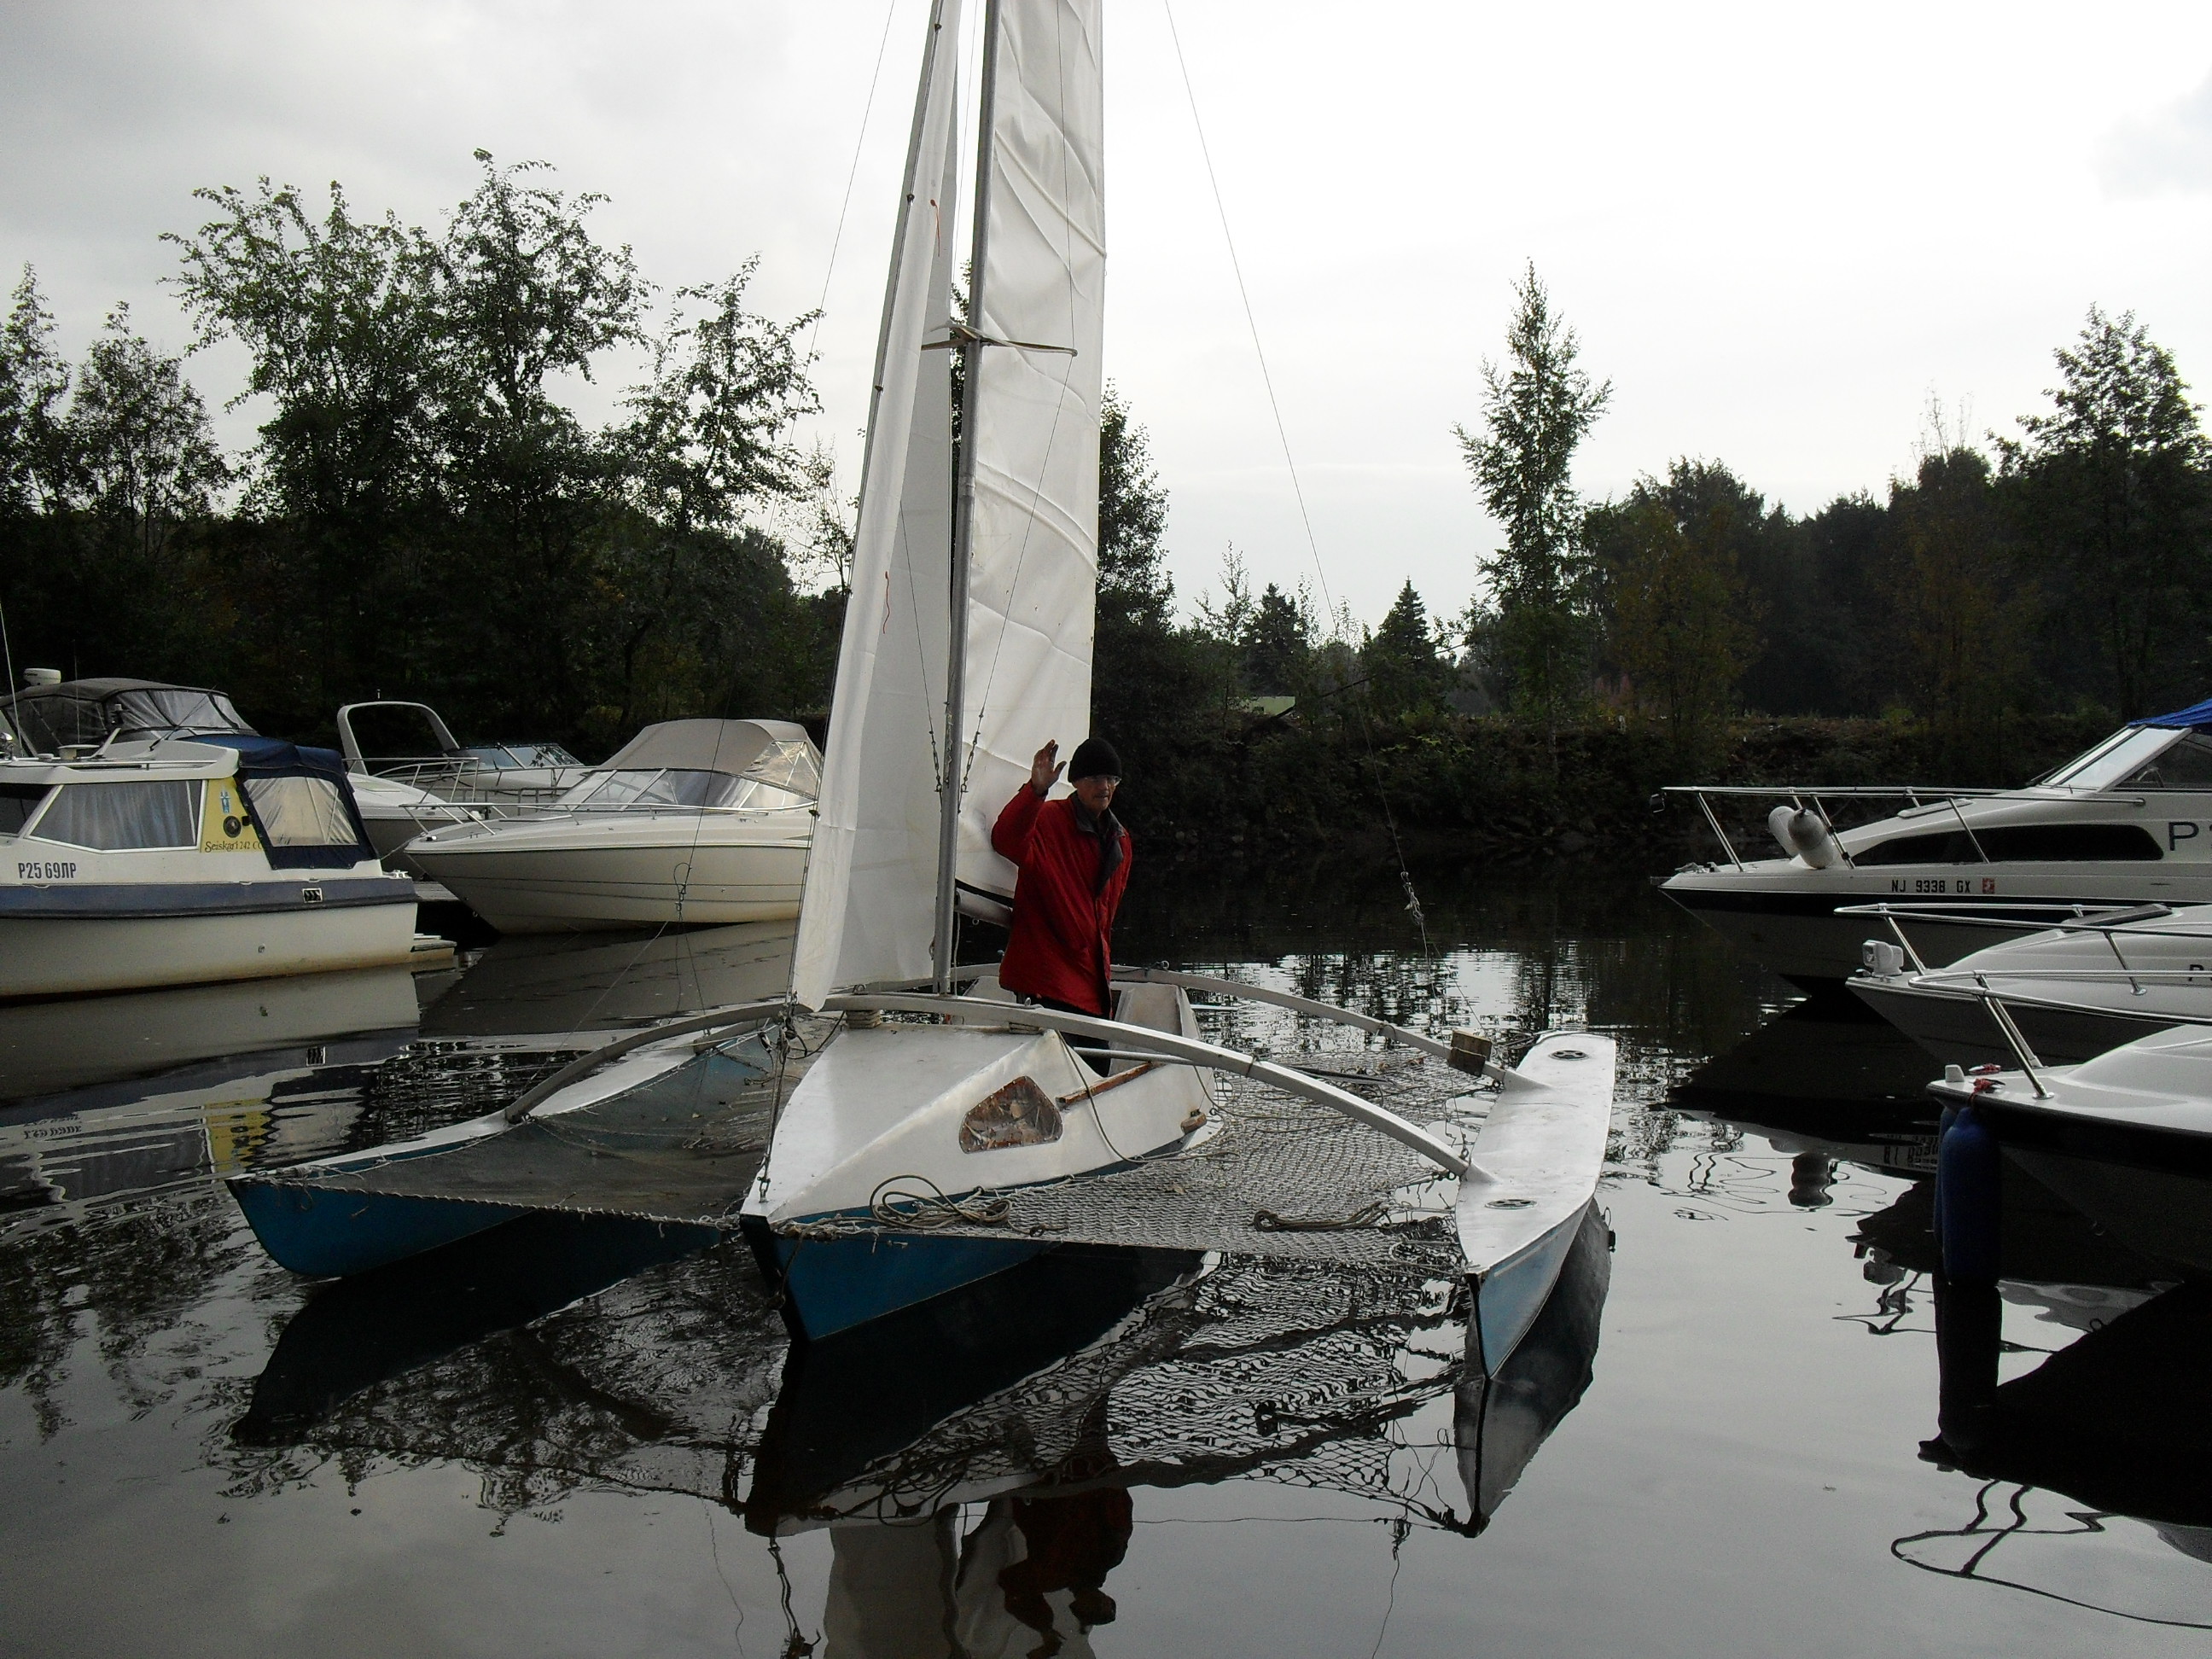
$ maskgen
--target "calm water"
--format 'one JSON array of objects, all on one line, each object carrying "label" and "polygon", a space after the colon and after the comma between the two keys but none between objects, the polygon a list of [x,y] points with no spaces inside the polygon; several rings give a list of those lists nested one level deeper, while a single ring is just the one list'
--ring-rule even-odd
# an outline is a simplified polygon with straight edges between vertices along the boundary
[{"label": "calm water", "polygon": [[[0,1012],[0,1649],[28,1654],[936,1654],[1754,1655],[2204,1653],[2212,1615],[2212,1510],[2199,1404],[2210,1322],[2179,1275],[2025,1182],[2009,1194],[2008,1279],[1991,1307],[1946,1304],[1952,1401],[1993,1365],[2011,1413],[1967,1455],[1933,1446],[1942,1400],[1928,1224],[1933,1127],[1917,1091],[1932,1066],[1880,1028],[1802,1008],[1632,879],[1586,873],[1425,878],[1426,949],[1394,885],[1299,870],[1266,885],[1139,890],[1120,939],[1124,958],[1236,967],[1404,1021],[1476,1024],[1506,1036],[1582,1021],[1619,1033],[1623,1055],[1601,1234],[1522,1370],[1486,1401],[1462,1371],[1463,1309],[1435,1284],[1238,1260],[1054,1258],[993,1300],[795,1364],[744,1249],[635,1226],[520,1222],[418,1266],[314,1291],[263,1258],[219,1182],[220,1171],[374,1143],[505,1099],[554,1052],[533,1038],[774,989],[781,959],[761,930],[491,951],[456,978],[374,975]],[[1244,1014],[1222,1030],[1279,1051],[1343,1044],[1344,1036]]]}]

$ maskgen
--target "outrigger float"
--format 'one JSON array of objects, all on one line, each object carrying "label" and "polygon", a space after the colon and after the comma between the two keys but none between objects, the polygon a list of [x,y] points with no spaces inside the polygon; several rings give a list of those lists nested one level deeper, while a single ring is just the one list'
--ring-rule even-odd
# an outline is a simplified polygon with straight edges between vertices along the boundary
[{"label": "outrigger float", "polygon": [[[1426,1261],[1475,1285],[1482,1364],[1501,1365],[1543,1304],[1590,1206],[1607,1139],[1614,1045],[1591,1032],[1546,1033],[1508,1069],[1470,1032],[1442,1040],[1328,1006],[1201,975],[1115,969],[1110,1019],[1019,1005],[984,970],[957,967],[957,917],[1004,921],[1018,872],[992,846],[991,827],[1044,744],[1089,731],[1104,283],[1098,0],[988,0],[983,24],[968,310],[955,314],[960,0],[933,0],[879,340],[847,615],[787,1001],[712,1012],[624,1037],[531,1091],[504,1113],[376,1152],[242,1178],[233,1186],[271,1253],[303,1273],[349,1273],[548,1206],[743,1229],[801,1338],[825,1337],[1004,1271],[1060,1243]],[[1412,1051],[1407,1066],[1357,1088],[1207,1040],[1191,990],[1256,1000],[1366,1031]],[[952,351],[963,358],[956,467]]]}]

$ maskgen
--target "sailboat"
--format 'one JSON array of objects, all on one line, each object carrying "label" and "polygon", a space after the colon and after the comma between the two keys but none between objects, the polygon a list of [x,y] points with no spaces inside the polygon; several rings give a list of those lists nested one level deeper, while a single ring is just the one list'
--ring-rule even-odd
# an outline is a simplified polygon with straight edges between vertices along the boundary
[{"label": "sailboat", "polygon": [[[1474,1288],[1474,1347],[1486,1371],[1503,1366],[1545,1304],[1590,1204],[1606,1147],[1614,1045],[1597,1032],[1547,1032],[1510,1068],[1469,1032],[1444,1040],[1291,994],[1180,971],[1114,968],[1110,1018],[1022,1005],[985,969],[957,965],[956,918],[1006,919],[1018,872],[990,848],[989,827],[1046,742],[1087,732],[1095,588],[1103,258],[1099,0],[988,0],[983,21],[969,307],[953,312],[961,0],[933,0],[878,349],[849,599],[787,996],[690,1015],[626,1035],[566,1066],[499,1112],[405,1142],[234,1181],[236,1197],[270,1254],[303,1273],[356,1273],[547,1207],[743,1230],[799,1338],[824,1338],[1006,1270],[1076,1237],[1068,1228],[1005,1225],[1015,1200],[1081,1183],[1109,1211],[1106,1182],[1200,1150],[1221,1129],[1217,1079],[1238,1076],[1372,1130],[1393,1173],[1354,1208],[1413,1221],[1396,1199],[1408,1171],[1420,1177],[1419,1224],[1449,1235]],[[1194,989],[1349,1025],[1471,1075],[1444,1091],[1455,1100],[1485,1079],[1498,1085],[1471,1151],[1465,1123],[1421,1125],[1334,1082],[1207,1041],[1189,999]],[[1173,1218],[1218,1250],[1231,1231],[1265,1254],[1251,1189],[1228,1170],[1213,1223]],[[955,446],[953,351],[963,363]],[[1237,1145],[1291,1144],[1249,1127]]]},{"label": "sailboat", "polygon": [[[955,918],[1006,919],[1017,871],[990,846],[992,820],[1028,780],[1032,752],[1088,732],[1095,594],[1104,263],[1100,0],[988,0],[981,32],[968,307],[952,307],[959,180],[958,0],[933,7],[878,349],[851,585],[819,807],[794,953],[793,1003],[845,1019],[787,1097],[740,1217],[798,1335],[822,1337],[1005,1269],[1052,1246],[1049,1237],[929,1237],[915,1220],[972,1221],[988,1213],[989,1194],[1126,1167],[1185,1149],[1208,1131],[1211,1071],[1240,1073],[1348,1114],[1460,1180],[1478,1213],[1461,1226],[1478,1273],[1518,1264],[1505,1322],[1486,1337],[1496,1364],[1540,1306],[1595,1179],[1612,1083],[1612,1045],[1600,1036],[1554,1042],[1531,1073],[1487,1069],[1526,1091],[1525,1109],[1494,1112],[1511,1162],[1533,1191],[1507,1194],[1455,1146],[1355,1094],[1203,1041],[1187,993],[1196,985],[1238,994],[1245,988],[1173,974],[1118,978],[1111,1019],[1018,1006],[989,975],[956,969]],[[963,368],[955,436],[953,353]]]}]

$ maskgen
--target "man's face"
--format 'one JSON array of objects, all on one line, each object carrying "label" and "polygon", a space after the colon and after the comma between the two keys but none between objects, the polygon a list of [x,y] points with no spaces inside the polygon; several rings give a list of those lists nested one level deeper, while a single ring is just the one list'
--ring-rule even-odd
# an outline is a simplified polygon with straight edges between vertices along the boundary
[{"label": "man's face", "polygon": [[1087,811],[1095,815],[1105,811],[1110,805],[1120,781],[1118,777],[1109,775],[1091,775],[1072,781],[1072,787],[1077,798]]}]

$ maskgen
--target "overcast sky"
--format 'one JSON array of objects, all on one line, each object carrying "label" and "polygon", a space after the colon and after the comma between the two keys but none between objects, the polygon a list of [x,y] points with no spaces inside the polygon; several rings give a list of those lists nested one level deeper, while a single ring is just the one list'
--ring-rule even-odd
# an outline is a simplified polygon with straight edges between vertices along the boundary
[{"label": "overcast sky", "polygon": [[[1584,448],[1577,483],[1602,496],[1686,453],[1719,459],[1796,513],[1910,469],[1932,396],[1978,434],[2033,409],[2089,304],[2136,311],[2202,389],[2212,378],[2212,6],[1344,6],[1291,0],[1170,0],[1331,590],[1371,622],[1409,576],[1439,611],[1462,606],[1496,537],[1469,489],[1450,428],[1478,416],[1480,359],[1498,354],[1515,273],[1533,259],[1615,398]],[[822,432],[853,470],[927,0],[724,0],[724,3],[292,3],[13,1],[0,16],[0,262],[34,264],[75,354],[118,299],[171,349],[188,336],[160,280],[175,264],[158,234],[197,226],[196,185],[343,181],[356,205],[428,223],[473,185],[472,149],[556,162],[566,185],[608,195],[597,222],[665,287],[712,279],[758,252],[757,305],[787,316],[821,301]],[[1210,586],[1232,540],[1259,580],[1315,580],[1160,0],[1108,0],[1108,369],[1148,428],[1171,501],[1171,562],[1186,602]],[[212,404],[238,386],[239,360],[211,351],[191,371]],[[251,441],[252,410],[224,418],[227,441]]]}]

